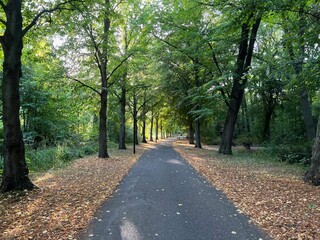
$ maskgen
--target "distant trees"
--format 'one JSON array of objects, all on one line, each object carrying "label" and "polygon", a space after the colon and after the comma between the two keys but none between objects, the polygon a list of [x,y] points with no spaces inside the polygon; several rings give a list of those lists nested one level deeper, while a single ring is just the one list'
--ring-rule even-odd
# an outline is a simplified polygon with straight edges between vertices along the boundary
[{"label": "distant trees", "polygon": [[[271,143],[275,145],[311,142],[315,135],[315,121],[320,112],[319,83],[319,4],[315,1],[269,1],[244,0],[232,2],[215,0],[211,1],[157,1],[148,2],[103,0],[95,1],[57,1],[54,5],[47,1],[41,4],[34,1],[26,3],[14,0],[0,1],[0,26],[3,64],[2,91],[4,143],[4,169],[1,191],[30,189],[34,187],[29,179],[25,156],[24,140],[37,137],[42,138],[46,144],[56,144],[75,137],[80,140],[99,138],[99,157],[108,157],[108,140],[118,141],[118,149],[127,149],[126,141],[135,139],[137,144],[139,131],[144,142],[155,140],[165,137],[166,133],[176,132],[188,135],[189,143],[201,149],[201,142],[220,144],[219,153],[231,154],[233,144]],[[318,176],[316,141],[314,147],[311,169],[306,176],[306,181],[317,182]],[[27,34],[38,23],[44,27],[45,34]]]}]

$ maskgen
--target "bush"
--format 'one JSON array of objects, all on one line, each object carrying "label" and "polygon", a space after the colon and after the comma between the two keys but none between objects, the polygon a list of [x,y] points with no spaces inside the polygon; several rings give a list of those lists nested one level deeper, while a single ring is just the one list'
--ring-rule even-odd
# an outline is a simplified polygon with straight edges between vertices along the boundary
[{"label": "bush", "polygon": [[270,149],[271,154],[277,157],[279,161],[284,162],[291,164],[299,164],[308,165],[311,163],[311,159],[312,147],[311,143],[300,143],[302,144],[292,145],[274,146],[267,148]]},{"label": "bush", "polygon": [[73,146],[59,145],[57,147],[53,147],[35,150],[29,148],[26,152],[26,159],[28,166],[31,171],[45,171],[54,168],[59,168],[67,164],[71,161],[78,158],[96,153],[98,149],[98,144],[94,142],[84,143],[78,145]]}]

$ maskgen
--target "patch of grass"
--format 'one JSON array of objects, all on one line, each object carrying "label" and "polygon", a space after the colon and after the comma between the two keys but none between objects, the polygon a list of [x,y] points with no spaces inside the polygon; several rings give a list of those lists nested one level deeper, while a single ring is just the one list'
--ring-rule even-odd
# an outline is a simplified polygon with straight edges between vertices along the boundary
[{"label": "patch of grass", "polygon": [[60,168],[66,165],[72,161],[72,160],[96,153],[98,149],[98,144],[94,142],[87,143],[73,146],[60,145],[53,147],[34,150],[30,149],[26,150],[26,159],[29,169],[33,172],[37,172],[46,171],[53,168]]},{"label": "patch of grass", "polygon": [[233,155],[222,155],[215,151],[209,150],[206,154],[208,157],[219,161],[221,165],[233,166],[237,166],[254,170],[258,170],[271,173],[277,175],[288,175],[296,177],[301,177],[306,171],[308,167],[302,163],[295,163],[293,164],[286,161],[281,161],[277,153],[269,149],[265,148],[260,148],[249,151],[241,147],[237,148],[233,148]]}]

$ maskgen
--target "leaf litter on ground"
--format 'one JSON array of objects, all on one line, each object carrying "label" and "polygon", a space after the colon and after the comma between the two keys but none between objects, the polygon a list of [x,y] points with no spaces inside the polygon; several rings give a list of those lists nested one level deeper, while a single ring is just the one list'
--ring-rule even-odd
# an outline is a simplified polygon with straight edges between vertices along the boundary
[{"label": "leaf litter on ground", "polygon": [[299,240],[312,239],[320,239],[320,188],[304,183],[302,179],[303,172],[296,171],[285,166],[280,166],[264,163],[255,163],[243,161],[239,161],[231,157],[219,155],[212,147],[205,146],[204,149],[197,149],[190,145],[185,141],[176,141],[174,146],[177,151],[200,173],[218,189],[224,192],[228,198],[232,201],[239,210],[249,216],[252,221],[266,232],[273,239],[282,240],[295,239]]},{"label": "leaf litter on ground", "polygon": [[120,182],[143,152],[153,145],[140,144],[137,150],[137,154],[133,155],[131,150],[110,150],[111,158],[106,159],[102,159],[95,157],[91,157],[75,160],[72,164],[65,168],[31,176],[32,179],[39,189],[31,191],[15,192],[0,195],[0,239],[77,239],[77,235],[89,224],[100,205],[110,197]]}]

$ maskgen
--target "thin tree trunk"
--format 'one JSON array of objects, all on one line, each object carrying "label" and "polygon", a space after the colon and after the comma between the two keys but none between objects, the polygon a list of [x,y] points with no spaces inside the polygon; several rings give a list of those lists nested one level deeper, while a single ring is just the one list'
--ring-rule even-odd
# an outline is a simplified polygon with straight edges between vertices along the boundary
[{"label": "thin tree trunk", "polygon": [[134,120],[134,143],[135,145],[139,145],[138,138],[138,118],[137,103],[137,97],[135,93],[134,94],[134,112],[133,116]]},{"label": "thin tree trunk", "polygon": [[320,185],[320,115],[318,119],[316,138],[315,136],[315,138],[312,151],[311,165],[304,178],[304,180],[318,186]]},{"label": "thin tree trunk", "polygon": [[273,112],[274,108],[275,107],[267,105],[269,106],[266,106],[265,114],[264,119],[265,117],[264,121],[263,134],[263,139],[264,141],[268,141],[270,138],[270,125],[271,119]]},{"label": "thin tree trunk", "polygon": [[146,118],[144,115],[143,119],[142,134],[142,141],[143,143],[147,143],[146,136]]},{"label": "thin tree trunk", "polygon": [[163,130],[162,120],[160,123],[160,133],[161,139],[164,139]]},{"label": "thin tree trunk", "polygon": [[150,136],[149,140],[152,141],[153,141],[153,128],[154,116],[152,111],[151,116],[151,121],[150,132]]},{"label": "thin tree trunk", "polygon": [[25,159],[25,150],[19,117],[20,105],[19,83],[21,76],[21,58],[23,46],[22,20],[21,9],[21,1],[8,1],[6,8],[6,29],[4,34],[0,39],[4,54],[3,70],[2,91],[3,117],[2,115],[4,137],[4,141],[3,145],[4,149],[4,168],[0,191],[5,192],[12,190],[22,190],[26,189],[30,190],[35,187],[28,177],[28,173],[29,173]]},{"label": "thin tree trunk", "polygon": [[133,121],[134,119],[133,124],[133,152],[135,155],[136,151],[136,145],[138,144],[137,139],[137,98],[135,92],[134,94],[133,115]]},{"label": "thin tree trunk", "polygon": [[195,147],[198,148],[202,148],[201,143],[200,125],[200,120],[198,119],[196,120],[195,121]]},{"label": "thin tree trunk", "polygon": [[194,144],[194,133],[193,122],[191,121],[189,125],[189,144]]},{"label": "thin tree trunk", "polygon": [[[249,22],[242,25],[241,41],[240,43],[238,57],[236,64],[235,72],[233,78],[233,83],[227,115],[225,122],[220,145],[219,153],[226,154],[232,154],[232,145],[234,130],[238,114],[242,101],[247,80],[245,76],[251,65],[252,56],[257,33],[261,20],[261,18],[257,18],[251,29],[251,35],[249,39],[250,26]],[[252,16],[247,20],[250,21],[253,16]]]},{"label": "thin tree trunk", "polygon": [[159,114],[157,114],[156,117],[156,130],[155,128],[156,134],[156,141],[159,140]]},{"label": "thin tree trunk", "polygon": [[98,157],[101,158],[107,158],[109,157],[107,147],[107,93],[106,89],[102,89],[101,96],[101,100],[99,116],[99,150]]},{"label": "thin tree trunk", "polygon": [[245,126],[246,132],[249,133],[251,132],[250,121],[249,115],[248,112],[247,102],[245,94],[243,96],[242,107],[244,116]]},{"label": "thin tree trunk", "polygon": [[315,131],[313,119],[312,114],[311,105],[309,101],[309,98],[308,93],[306,89],[303,89],[301,92],[300,96],[301,110],[303,117],[306,131],[306,135],[308,140],[312,141],[315,136]]},{"label": "thin tree trunk", "polygon": [[118,149],[127,149],[126,146],[126,109],[126,89],[123,82],[123,85],[121,89],[121,93],[120,106],[121,110],[120,123],[119,143]]}]

